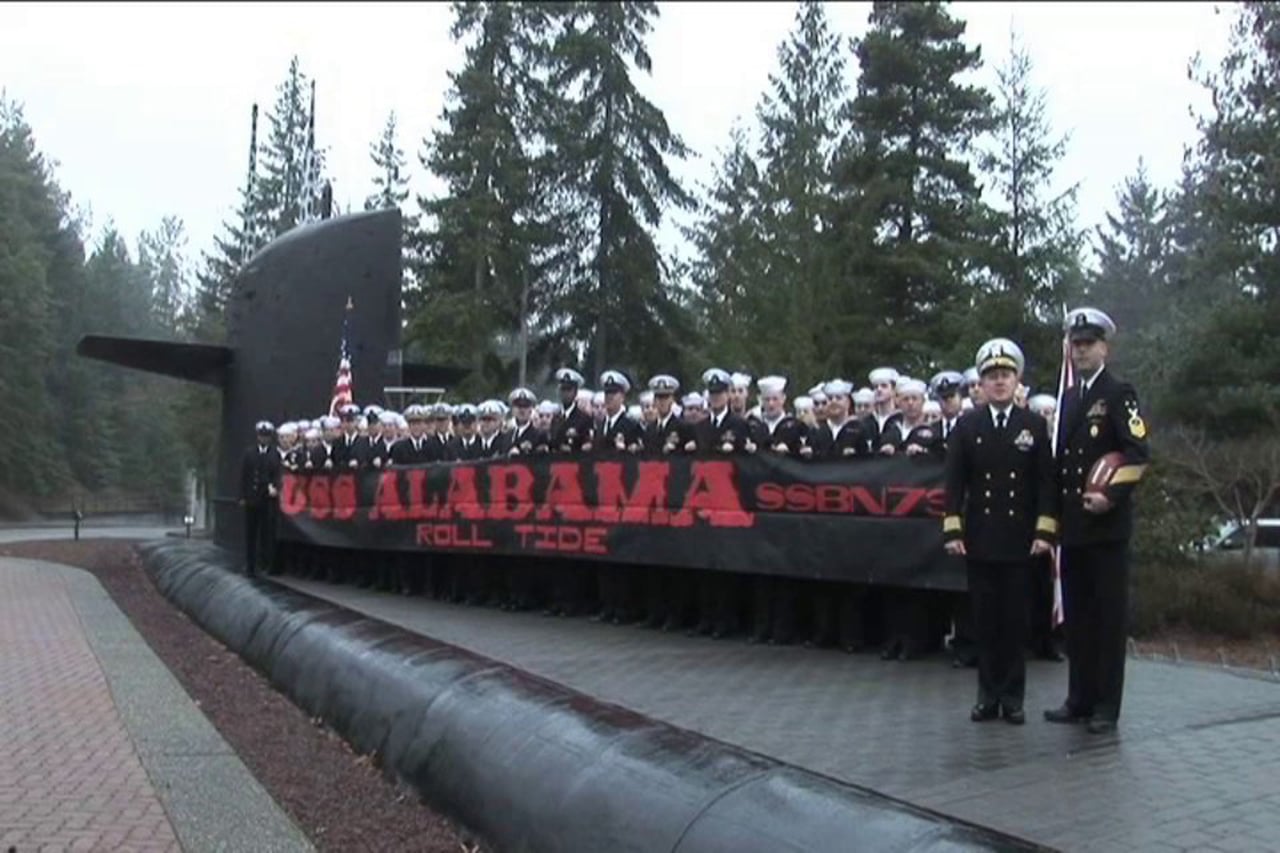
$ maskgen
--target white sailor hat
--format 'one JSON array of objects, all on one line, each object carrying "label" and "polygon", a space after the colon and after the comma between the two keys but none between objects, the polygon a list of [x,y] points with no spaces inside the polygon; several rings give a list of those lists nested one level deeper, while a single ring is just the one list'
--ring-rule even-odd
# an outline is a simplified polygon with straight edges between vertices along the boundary
[{"label": "white sailor hat", "polygon": [[384,410],[378,414],[378,422],[384,426],[397,425],[399,420],[399,415],[392,411],[388,411]]},{"label": "white sailor hat", "polygon": [[294,422],[287,422],[280,425],[277,429],[277,433],[281,435],[295,435],[298,431],[298,425]]},{"label": "white sailor hat", "polygon": [[825,405],[828,401],[828,395],[821,388],[825,386],[819,386],[817,390],[811,391],[809,395],[810,397],[816,405]]},{"label": "white sailor hat", "polygon": [[324,428],[323,421],[323,416],[304,423],[308,429],[314,429],[319,430]]},{"label": "white sailor hat", "polygon": [[626,376],[620,372],[615,370],[606,370],[600,377],[600,383],[602,388],[605,393],[627,393],[630,389],[630,383]]},{"label": "white sailor hat", "polygon": [[454,412],[459,421],[468,421],[475,420],[477,413],[477,407],[470,403],[463,403],[456,407]]},{"label": "white sailor hat", "polygon": [[648,387],[653,391],[655,395],[672,394],[676,393],[680,387],[679,381],[673,376],[666,374],[657,374],[649,380]]},{"label": "white sailor hat", "polygon": [[627,416],[633,420],[638,421],[642,418],[642,407],[638,404],[633,404],[627,407]]},{"label": "white sailor hat", "polygon": [[936,400],[926,400],[921,411],[926,414],[931,413],[941,414],[941,404]]},{"label": "white sailor hat", "polygon": [[477,409],[479,417],[484,418],[501,418],[503,415],[501,403],[493,398],[482,402]]},{"label": "white sailor hat", "polygon": [[756,383],[759,390],[762,394],[780,394],[784,393],[786,387],[787,381],[784,377],[772,375],[760,378]]},{"label": "white sailor hat", "polygon": [[339,408],[338,413],[342,419],[353,419],[357,418],[361,415],[361,411],[358,406],[348,403],[350,404],[345,404]]},{"label": "white sailor hat", "polygon": [[367,417],[371,418],[381,414],[383,410],[383,408],[375,404],[369,404],[363,408],[363,414]]},{"label": "white sailor hat", "polygon": [[965,383],[965,377],[957,371],[940,371],[934,375],[930,382],[930,389],[936,396],[943,397],[959,392]]},{"label": "white sailor hat", "polygon": [[[358,429],[368,429],[370,419],[362,414],[355,419],[356,423]],[[378,424],[377,418],[373,418],[373,422]]]},{"label": "white sailor hat", "polygon": [[710,368],[702,374],[702,381],[710,393],[714,393],[726,391],[729,389],[732,383],[732,378],[729,373],[719,368]]},{"label": "white sailor hat", "polygon": [[1110,317],[1104,312],[1098,309],[1090,307],[1082,307],[1068,312],[1065,325],[1072,340],[1080,339],[1107,340],[1116,333],[1116,326]]},{"label": "white sailor hat", "polygon": [[961,403],[961,407],[962,411],[968,411],[974,408],[974,403],[973,405],[972,399],[966,396],[962,399]]},{"label": "white sailor hat", "polygon": [[555,378],[561,387],[573,386],[574,387],[581,387],[585,381],[580,373],[570,368],[562,368],[556,371]]},{"label": "white sailor hat", "polygon": [[406,417],[400,413],[396,413],[396,426],[400,429],[408,429],[408,422]]},{"label": "white sailor hat", "polygon": [[864,387],[856,390],[852,395],[852,399],[855,404],[873,404],[875,399],[874,391],[870,388]]},{"label": "white sailor hat", "polygon": [[406,408],[404,414],[406,422],[413,421],[420,421],[426,419],[427,414],[425,409],[422,405],[416,404],[412,404]]},{"label": "white sailor hat", "polygon": [[655,397],[653,390],[643,390],[638,397],[639,403],[641,407],[645,407],[653,405]]},{"label": "white sailor hat", "polygon": [[923,381],[916,379],[907,377],[899,380],[896,386],[896,393],[901,396],[917,396],[924,397],[927,392],[927,386]]},{"label": "white sailor hat", "polygon": [[1054,395],[1041,393],[1032,396],[1027,400],[1028,407],[1037,412],[1045,410],[1056,410],[1057,404],[1057,400]]},{"label": "white sailor hat", "polygon": [[976,367],[968,367],[963,374],[963,380],[965,385],[974,385],[978,383],[980,378]]},{"label": "white sailor hat", "polygon": [[696,391],[692,391],[682,397],[682,408],[700,408],[705,407],[706,403],[702,395]]},{"label": "white sailor hat", "polygon": [[550,400],[543,400],[537,404],[536,410],[539,414],[548,415],[556,415],[560,410],[560,405],[554,401]]},{"label": "white sailor hat", "polygon": [[753,378],[749,375],[741,372],[733,372],[730,377],[730,386],[735,389],[749,389]]},{"label": "white sailor hat", "polygon": [[320,440],[321,436],[321,431],[316,428],[308,428],[305,432],[303,436],[305,440]]},{"label": "white sailor hat", "polygon": [[900,376],[897,370],[891,367],[880,367],[870,371],[868,378],[870,382],[873,386],[883,383],[887,383],[891,384],[896,383]]},{"label": "white sailor hat", "polygon": [[811,397],[811,398],[815,395],[822,393],[823,383],[819,382],[812,387],[807,391],[807,395]]},{"label": "white sailor hat", "polygon": [[602,406],[605,402],[605,391],[594,391],[591,397],[591,404],[594,406]]},{"label": "white sailor hat", "polygon": [[989,370],[1002,367],[1012,369],[1020,376],[1025,365],[1025,359],[1021,349],[1017,344],[1006,338],[995,338],[984,343],[978,350],[975,357],[975,366],[980,376]]},{"label": "white sailor hat", "polygon": [[526,405],[531,406],[535,404],[537,400],[536,395],[528,388],[521,387],[512,390],[508,396],[509,402],[514,406]]},{"label": "white sailor hat", "polygon": [[262,420],[256,423],[256,432],[259,434],[275,434],[275,427],[270,421]]},{"label": "white sailor hat", "polygon": [[823,387],[823,391],[828,398],[839,396],[847,396],[851,395],[853,388],[852,383],[842,379],[832,379],[825,383]]},{"label": "white sailor hat", "polygon": [[329,430],[338,429],[341,425],[341,421],[337,416],[328,415],[321,418],[322,429]]},{"label": "white sailor hat", "polygon": [[584,388],[579,388],[577,391],[575,400],[577,405],[583,406],[587,406],[591,405],[595,393],[590,389]]},{"label": "white sailor hat", "polygon": [[795,398],[793,402],[794,409],[797,413],[814,410],[814,400],[809,396],[803,395]]}]

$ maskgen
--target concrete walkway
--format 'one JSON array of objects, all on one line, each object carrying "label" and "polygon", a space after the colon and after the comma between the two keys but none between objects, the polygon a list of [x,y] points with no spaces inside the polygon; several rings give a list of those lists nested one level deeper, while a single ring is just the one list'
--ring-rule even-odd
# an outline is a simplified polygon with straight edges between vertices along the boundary
[{"label": "concrete walkway", "polygon": [[308,841],[259,784],[92,576],[79,569],[36,561],[0,557],[0,795],[0,851],[71,850],[299,851],[312,849]]},{"label": "concrete walkway", "polygon": [[1274,851],[1280,849],[1280,681],[1237,675],[1214,668],[1130,660],[1120,737],[1091,737],[1080,727],[1045,724],[1039,711],[1060,704],[1066,690],[1067,665],[1038,662],[1029,665],[1028,725],[972,724],[967,716],[977,688],[974,670],[953,670],[942,659],[886,664],[873,655],[758,646],[529,614],[514,614],[293,579],[280,579],[289,586],[442,641],[469,649],[604,700],[747,749],[1059,849],[1087,851]]}]

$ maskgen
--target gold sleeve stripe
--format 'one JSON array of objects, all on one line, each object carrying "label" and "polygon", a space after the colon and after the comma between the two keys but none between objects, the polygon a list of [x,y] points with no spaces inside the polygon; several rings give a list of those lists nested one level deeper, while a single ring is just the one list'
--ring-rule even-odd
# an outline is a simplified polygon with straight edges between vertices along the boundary
[{"label": "gold sleeve stripe", "polygon": [[962,523],[961,518],[957,515],[945,516],[943,525],[944,533],[959,532],[962,530]]},{"label": "gold sleeve stripe", "polygon": [[1147,466],[1145,465],[1129,465],[1118,468],[1115,472],[1110,481],[1110,485],[1120,485],[1134,483],[1138,482],[1142,477]]},{"label": "gold sleeve stripe", "polygon": [[1059,526],[1058,523],[1053,517],[1047,516],[1038,516],[1036,524],[1036,530],[1042,532],[1050,534],[1057,534]]}]

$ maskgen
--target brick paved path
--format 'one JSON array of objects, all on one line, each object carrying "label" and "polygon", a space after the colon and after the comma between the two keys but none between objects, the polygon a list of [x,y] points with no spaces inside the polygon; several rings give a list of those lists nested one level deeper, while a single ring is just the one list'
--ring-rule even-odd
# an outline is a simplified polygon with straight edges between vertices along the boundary
[{"label": "brick paved path", "polygon": [[1039,711],[1060,704],[1066,687],[1066,664],[1032,663],[1029,668],[1026,727],[971,723],[967,715],[976,690],[974,670],[953,670],[941,659],[902,664],[881,662],[876,655],[765,647],[593,623],[457,606],[318,583],[287,580],[290,585],[409,629],[469,649],[622,706],[794,764],[1060,849],[1090,851],[1280,851],[1280,681],[1229,674],[1210,668],[1130,660],[1120,737],[1091,737],[1079,727],[1044,724]]},{"label": "brick paved path", "polygon": [[0,771],[0,850],[66,849],[77,850],[179,850],[179,843],[159,798],[149,780],[117,710],[106,679],[91,648],[62,578],[57,573],[0,569]]}]

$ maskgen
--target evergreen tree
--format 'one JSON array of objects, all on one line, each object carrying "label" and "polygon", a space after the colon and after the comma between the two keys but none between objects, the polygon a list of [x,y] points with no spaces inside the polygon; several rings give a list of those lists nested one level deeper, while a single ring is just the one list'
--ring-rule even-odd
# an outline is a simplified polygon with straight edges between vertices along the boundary
[{"label": "evergreen tree", "polygon": [[[1007,63],[997,70],[994,147],[982,157],[982,167],[992,177],[997,201],[990,218],[994,237],[986,259],[990,275],[988,292],[981,297],[977,315],[985,329],[998,328],[1020,341],[1028,357],[1029,379],[1040,388],[1056,382],[1060,349],[1060,322],[1065,304],[1072,301],[1071,286],[1080,281],[1082,236],[1075,225],[1076,184],[1054,195],[1052,188],[1055,171],[1066,151],[1067,137],[1055,137],[1048,122],[1046,92],[1033,84],[1031,56],[1014,37]],[[975,328],[964,351],[970,351],[979,343],[984,330]]]},{"label": "evergreen tree", "polygon": [[187,309],[188,295],[188,274],[185,257],[187,239],[182,220],[171,216],[163,219],[159,227],[153,231],[143,233],[139,240],[139,264],[152,286],[151,303],[156,327],[162,334],[175,335],[179,329],[179,319]]},{"label": "evergreen tree", "polygon": [[370,146],[370,156],[377,170],[373,180],[375,192],[366,198],[364,207],[367,211],[402,207],[409,195],[405,155],[397,140],[397,122],[396,115],[393,110],[389,115],[378,140]]},{"label": "evergreen tree", "polygon": [[587,369],[593,376],[610,367],[626,369],[638,377],[676,362],[689,320],[669,289],[665,266],[653,236],[668,206],[687,207],[693,202],[669,171],[668,158],[683,158],[688,152],[661,112],[636,89],[631,72],[650,73],[652,63],[644,42],[659,11],[653,2],[565,3],[553,50],[549,89],[559,97],[548,128],[548,162],[555,167],[554,195],[558,226],[564,229],[566,252],[556,274],[558,287],[548,320],[563,327],[569,339],[584,348]]},{"label": "evergreen tree", "polygon": [[536,311],[539,273],[533,264],[539,217],[534,191],[531,110],[544,101],[536,71],[542,60],[547,17],[542,4],[454,3],[453,38],[468,41],[464,68],[454,74],[443,117],[443,127],[424,143],[422,164],[447,185],[440,198],[418,198],[425,220],[430,224],[422,239],[421,291],[414,307],[406,343],[430,349],[431,357],[471,365],[473,373],[460,390],[476,393],[509,383],[513,377],[511,352],[499,353],[499,343],[514,340],[519,330],[523,292],[528,283]]},{"label": "evergreen tree", "polygon": [[851,131],[836,171],[837,189],[842,199],[841,276],[852,285],[846,294],[844,329],[835,339],[846,341],[847,362],[883,361],[922,371],[930,369],[948,341],[954,340],[972,302],[970,285],[981,246],[981,224],[985,215],[971,161],[974,140],[991,127],[991,95],[961,80],[981,65],[981,50],[964,46],[965,23],[953,17],[942,2],[875,2],[868,32],[853,45],[861,70],[856,95],[850,106]]},{"label": "evergreen tree", "polygon": [[1098,269],[1089,285],[1089,299],[1104,308],[1120,328],[1129,332],[1141,330],[1153,317],[1153,308],[1165,301],[1167,290],[1165,267],[1169,246],[1169,230],[1166,218],[1166,200],[1163,194],[1151,184],[1144,162],[1140,159],[1135,174],[1126,179],[1117,193],[1117,211],[1107,214],[1105,225],[1096,229]]},{"label": "evergreen tree", "polygon": [[[265,225],[269,240],[288,231],[301,221],[304,188],[308,188],[317,198],[323,179],[324,152],[314,147],[310,134],[312,116],[308,100],[311,92],[310,83],[295,55],[291,61],[285,79],[278,85],[275,104],[268,114],[268,132],[262,152],[262,175],[252,210],[251,220]],[[308,159],[309,148],[313,159]]]},{"label": "evergreen tree", "polygon": [[778,49],[778,72],[769,76],[769,88],[757,111],[763,137],[759,158],[761,166],[761,227],[768,252],[767,279],[763,279],[765,310],[748,333],[769,350],[759,367],[808,376],[834,368],[823,319],[830,314],[832,286],[830,163],[842,131],[841,109],[845,91],[840,39],[831,32],[823,3],[807,0],[798,6],[793,31]]}]

